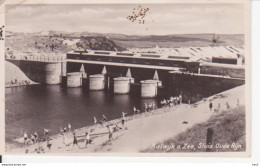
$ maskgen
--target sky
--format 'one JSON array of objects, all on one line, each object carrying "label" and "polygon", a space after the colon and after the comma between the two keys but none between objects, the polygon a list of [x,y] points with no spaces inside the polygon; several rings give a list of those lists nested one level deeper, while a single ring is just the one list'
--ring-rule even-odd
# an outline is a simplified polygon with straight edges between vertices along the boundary
[{"label": "sky", "polygon": [[6,5],[6,16],[5,20],[6,24],[6,30],[16,32],[31,32],[50,31],[83,32],[108,33],[117,33],[129,35],[156,35],[179,34],[213,33],[220,34],[244,34],[244,6],[239,4],[141,4],[142,7],[151,9],[146,14],[144,24],[139,24],[138,21],[132,22],[127,19],[127,16],[132,14],[133,8],[137,8],[139,4],[115,4],[85,4],[81,5]]}]

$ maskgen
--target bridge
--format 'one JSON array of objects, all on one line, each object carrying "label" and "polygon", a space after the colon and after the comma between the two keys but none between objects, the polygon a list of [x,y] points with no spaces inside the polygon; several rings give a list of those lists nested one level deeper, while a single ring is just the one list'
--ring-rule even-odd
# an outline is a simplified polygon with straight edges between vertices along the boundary
[{"label": "bridge", "polygon": [[6,54],[5,59],[6,60],[14,64],[20,68],[25,74],[30,79],[35,82],[49,84],[60,84],[61,82],[61,75],[66,75],[66,56],[62,56],[62,55],[58,56],[42,55],[31,56],[25,55],[11,55],[7,56]]},{"label": "bridge", "polygon": [[[62,80],[61,76],[65,76],[71,72],[78,72],[82,65],[87,74],[100,74],[105,65],[106,66],[107,72],[112,74],[115,73],[121,75],[125,75],[127,70],[131,70],[133,77],[138,81],[145,79],[151,79],[155,71],[158,71],[159,78],[168,83],[168,71],[183,71],[191,73],[206,74],[214,76],[214,75],[227,76],[234,78],[245,79],[245,72],[244,65],[226,64],[207,62],[202,62],[195,58],[199,53],[206,53],[201,51],[207,48],[191,48],[187,50],[180,48],[175,49],[175,53],[171,54],[158,54],[155,52],[124,52],[106,51],[96,50],[74,51],[69,52],[65,55],[53,55],[47,54],[30,56],[25,54],[23,55],[10,55],[6,54],[5,59],[15,64],[31,79],[36,82],[51,84],[60,84]],[[233,61],[236,61],[233,54],[232,55]],[[216,48],[212,48],[213,50],[217,50]],[[197,56],[202,57],[202,54]],[[185,54],[183,50],[185,50]]]}]

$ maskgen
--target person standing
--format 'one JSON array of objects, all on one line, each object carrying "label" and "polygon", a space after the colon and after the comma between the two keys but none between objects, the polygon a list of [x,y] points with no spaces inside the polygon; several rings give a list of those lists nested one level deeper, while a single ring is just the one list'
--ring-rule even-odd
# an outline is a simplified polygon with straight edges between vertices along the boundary
[{"label": "person standing", "polygon": [[105,115],[103,113],[102,118],[103,122],[106,122],[107,119]]},{"label": "person standing", "polygon": [[48,129],[44,129],[44,137],[48,137],[49,133],[49,130]]},{"label": "person standing", "polygon": [[126,119],[125,117],[122,117],[122,126],[124,126]]},{"label": "person standing", "polygon": [[28,136],[26,132],[24,132],[24,137],[23,135],[24,139],[24,144],[26,144],[28,140]]},{"label": "person standing", "polygon": [[73,149],[76,144],[79,148],[78,141],[76,135],[76,134],[77,133],[73,132]]},{"label": "person standing", "polygon": [[226,102],[226,107],[228,111],[230,108],[230,106],[228,102]]},{"label": "person standing", "polygon": [[126,119],[125,116],[127,113],[122,112],[122,125],[123,127]]},{"label": "person standing", "polygon": [[179,98],[180,104],[182,104],[182,95],[180,93]]},{"label": "person standing", "polygon": [[98,124],[97,123],[97,120],[95,116],[93,117],[94,121],[94,125]]},{"label": "person standing", "polygon": [[90,144],[90,135],[87,131],[86,133],[86,146],[85,146],[87,149],[87,145]]},{"label": "person standing", "polygon": [[211,101],[209,105],[210,111],[211,111],[213,107],[213,105]]},{"label": "person standing", "polygon": [[148,110],[148,106],[146,102],[145,104],[145,112],[149,111]]},{"label": "person standing", "polygon": [[109,131],[108,130],[109,136],[109,140],[112,140],[113,138],[113,128],[112,130],[111,126],[107,125],[109,126],[107,126]]},{"label": "person standing", "polygon": [[50,151],[52,144],[51,139],[47,139],[47,147],[49,150]]},{"label": "person standing", "polygon": [[3,36],[3,31],[1,27],[0,32],[0,40],[2,40]]},{"label": "person standing", "polygon": [[65,146],[69,146],[67,144],[67,139],[65,133],[62,133],[63,137],[63,143]]},{"label": "person standing", "polygon": [[135,115],[136,113],[136,107],[134,105],[133,109]]},{"label": "person standing", "polygon": [[71,129],[71,125],[72,124],[68,123],[68,130],[70,133]]}]

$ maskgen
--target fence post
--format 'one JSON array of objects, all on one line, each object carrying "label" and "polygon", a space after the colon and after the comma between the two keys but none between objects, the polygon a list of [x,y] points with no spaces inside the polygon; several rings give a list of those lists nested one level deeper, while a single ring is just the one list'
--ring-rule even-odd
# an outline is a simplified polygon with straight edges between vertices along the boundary
[{"label": "fence post", "polygon": [[207,149],[206,147],[206,152],[211,152],[212,150],[212,148],[208,148],[208,146],[212,145],[213,131],[213,129],[212,128],[208,128],[207,131],[206,141]]}]

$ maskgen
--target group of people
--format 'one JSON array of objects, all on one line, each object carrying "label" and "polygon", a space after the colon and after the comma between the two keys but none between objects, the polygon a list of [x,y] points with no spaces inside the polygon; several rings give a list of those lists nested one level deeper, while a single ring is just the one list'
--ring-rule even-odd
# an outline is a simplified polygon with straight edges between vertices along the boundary
[{"label": "group of people", "polygon": [[26,132],[24,132],[24,137],[23,135],[24,140],[24,144],[33,144],[37,142],[38,142],[39,137],[38,136],[37,132],[35,130],[34,134],[31,134],[30,137],[28,136]]},{"label": "group of people", "polygon": [[[155,109],[157,109],[157,104],[156,106],[155,102],[150,103],[146,104],[148,103],[144,103],[145,105],[144,111],[147,112],[147,111],[151,111]],[[133,109],[133,114],[136,115],[134,114],[139,114],[141,111],[134,106]]]},{"label": "group of people", "polygon": [[155,110],[153,109],[157,109],[157,104],[156,106],[155,102],[154,102],[147,104],[146,102],[145,105],[145,112]]},{"label": "group of people", "polygon": [[168,99],[165,99],[161,100],[160,104],[161,104],[162,107],[169,106],[171,107],[174,106],[181,104],[182,104],[182,95],[180,94],[179,96],[173,97],[172,96]]},{"label": "group of people", "polygon": [[[163,107],[170,106],[170,107],[182,104],[182,95],[180,94],[179,96],[173,97],[172,96],[168,99],[164,99],[160,101],[161,107]],[[158,108],[155,102],[150,102],[152,103],[144,103],[144,108],[145,106],[144,110],[145,112],[154,110]],[[140,113],[141,111],[134,106],[133,109],[133,113],[134,115]],[[123,116],[123,113],[122,114]]]},{"label": "group of people", "polygon": [[[80,148],[78,144],[79,140],[85,140],[85,148],[87,148],[89,144],[91,144],[93,141],[90,134],[92,131],[86,131],[84,135],[78,135],[77,136],[76,131],[72,131],[72,128],[70,123],[67,124],[62,127],[60,127],[60,131],[63,136],[62,139],[63,139],[63,143],[66,147],[71,145],[67,142],[67,132],[72,132],[73,136],[72,147],[77,146]],[[25,131],[24,136],[24,142],[28,144],[33,144],[38,141],[41,142],[46,141],[47,145],[47,147],[50,151],[52,144],[51,140],[49,137],[49,131],[48,129],[44,129],[44,134],[43,139],[39,140],[39,138],[37,132],[31,135],[30,139],[26,133]],[[121,125],[118,124],[120,123],[106,125],[108,132],[108,138],[109,140],[113,140],[113,133],[117,131],[119,131],[125,128],[126,117],[127,113],[122,111],[121,116]],[[165,99],[161,101],[161,105],[164,106],[170,105],[171,107],[171,104],[177,105],[182,103],[182,99],[181,95],[177,97],[172,97],[168,100]],[[93,118],[94,122],[94,126],[100,124],[104,127],[105,122],[107,122],[107,118],[103,113],[102,118],[99,122],[95,116]],[[157,105],[153,102],[149,104],[145,103],[145,112],[157,109]],[[139,114],[141,110],[137,109],[134,105],[133,110],[133,114]],[[45,148],[43,148],[39,145],[38,151],[40,151]],[[83,137],[85,138],[81,139],[79,139]]]},{"label": "group of people", "polygon": [[[221,110],[221,105],[222,104],[218,103],[217,109],[216,107],[214,110],[212,101],[210,101],[209,106],[210,111],[216,112]],[[226,110],[230,110],[231,107],[230,106],[229,102],[226,102],[225,104]],[[237,97],[237,101],[236,106],[238,107],[240,105],[240,101]]]},{"label": "group of people", "polygon": [[[74,146],[78,146],[76,147],[81,148],[78,143],[80,138],[82,137],[86,137],[82,139],[85,140],[85,148],[87,148],[89,144],[91,144],[93,141],[90,134],[91,130],[90,132],[88,131],[85,132],[85,135],[77,135],[75,131],[73,133],[73,140],[72,144],[73,144],[72,148],[74,148]],[[106,126],[108,130],[108,138],[110,142],[113,138],[113,133],[122,129],[123,129],[124,124],[125,120],[125,116],[127,113],[122,112],[122,127],[121,127],[117,124],[119,123],[113,124],[106,125]],[[95,117],[94,118],[94,125],[98,124],[97,123],[97,121]],[[103,118],[102,121],[104,121]],[[98,135],[97,133],[96,135]],[[68,146],[67,144],[66,146]]]},{"label": "group of people", "polygon": [[104,125],[104,124],[107,120],[107,118],[103,113],[102,118],[102,119],[98,122],[97,118],[95,116],[93,117],[94,121],[94,125],[97,125],[99,123],[99,124]]},{"label": "group of people", "polygon": [[68,131],[72,131],[71,128],[71,124],[69,122],[68,124],[63,126],[63,127],[64,128],[60,127],[60,132],[62,133],[66,133]]},{"label": "group of people", "polygon": [[24,80],[18,81],[16,78],[15,80],[11,80],[11,85],[18,85],[16,84],[21,85],[30,85],[31,84],[30,80]]},{"label": "group of people", "polygon": [[40,140],[38,134],[36,131],[32,134],[31,133],[30,138],[26,132],[25,131],[23,137],[24,141],[24,144],[28,144],[31,145],[36,143],[41,142],[45,140],[48,140],[49,138],[49,131],[48,129],[44,129],[43,136]]},{"label": "group of people", "polygon": [[[85,144],[85,148],[87,148],[88,144],[91,144],[92,142],[92,140],[88,131],[84,134],[86,135],[81,136],[77,136],[75,130],[73,133],[73,143],[72,141],[73,144],[73,149],[74,147],[74,146],[78,146],[80,148],[78,143],[79,141],[79,137],[85,137],[85,141],[86,139]],[[69,146],[67,143],[66,146]]]}]

